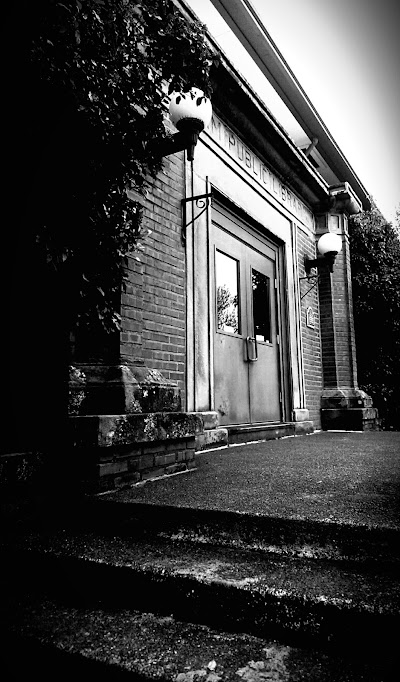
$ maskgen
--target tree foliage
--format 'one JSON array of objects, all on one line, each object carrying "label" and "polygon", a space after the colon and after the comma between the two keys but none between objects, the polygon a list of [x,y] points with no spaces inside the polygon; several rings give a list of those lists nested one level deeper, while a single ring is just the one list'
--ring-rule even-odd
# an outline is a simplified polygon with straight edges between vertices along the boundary
[{"label": "tree foliage", "polygon": [[162,161],[148,142],[167,136],[163,120],[167,90],[186,90],[194,85],[208,91],[209,73],[214,57],[205,40],[204,26],[187,21],[171,0],[143,0],[139,3],[127,0],[48,0],[32,4],[30,17],[27,77],[31,94],[27,141],[27,153],[32,159],[32,199],[29,220],[30,239],[50,266],[67,279],[70,290],[71,309],[81,318],[100,319],[107,329],[118,323],[116,304],[126,255],[136,247],[141,237],[141,203],[128,197],[127,189],[143,196],[148,179],[160,170]]},{"label": "tree foliage", "polygon": [[218,329],[231,331],[237,334],[239,330],[238,309],[238,299],[237,295],[232,295],[228,285],[224,284],[217,287],[217,323]]},{"label": "tree foliage", "polygon": [[357,354],[358,375],[360,386],[374,398],[374,406],[378,407],[384,428],[400,428],[400,411],[399,402],[400,370],[400,242],[395,229],[387,223],[378,209],[374,205],[372,210],[353,217],[350,222],[350,235],[354,312]]},{"label": "tree foliage", "polygon": [[396,211],[394,229],[399,239],[400,239],[400,202],[397,206]]}]

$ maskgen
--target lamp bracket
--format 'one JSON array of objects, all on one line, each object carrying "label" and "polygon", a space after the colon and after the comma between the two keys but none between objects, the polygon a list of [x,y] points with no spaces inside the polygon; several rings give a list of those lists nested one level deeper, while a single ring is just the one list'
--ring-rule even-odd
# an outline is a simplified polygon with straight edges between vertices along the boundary
[{"label": "lamp bracket", "polygon": [[185,118],[177,123],[178,132],[163,139],[157,138],[148,143],[149,149],[156,153],[162,158],[181,151],[186,150],[188,160],[192,161],[194,157],[194,151],[200,134],[204,128],[203,122],[193,118]]},{"label": "lamp bracket", "polygon": [[315,278],[319,279],[318,278],[321,276],[318,274],[314,275],[310,274],[308,275],[303,277],[299,277],[299,281],[308,280]]},{"label": "lamp bracket", "polygon": [[[186,242],[186,232],[187,228],[197,220],[207,209],[210,203],[212,197],[212,193],[207,193],[188,197],[182,200],[183,214],[183,224],[181,232],[181,238],[184,245]],[[202,209],[186,224],[186,209],[188,202],[192,202],[192,206],[195,204],[198,209]],[[194,211],[194,205],[193,208]]]},{"label": "lamp bracket", "polygon": [[162,139],[156,138],[148,143],[148,148],[155,153],[161,158],[168,156],[187,149],[191,141],[188,137],[188,135],[183,132],[177,132],[170,136]]},{"label": "lamp bracket", "polygon": [[337,252],[328,252],[323,256],[319,256],[314,259],[305,258],[304,261],[305,272],[307,277],[311,277],[310,273],[311,269],[316,268],[318,272],[321,269],[328,269],[332,274]]},{"label": "lamp bracket", "polygon": [[308,277],[303,277],[298,279],[302,280],[306,279],[309,280],[313,279],[315,280],[311,287],[302,295],[301,294],[300,300],[303,300],[307,294],[311,292],[319,282],[320,280],[320,276],[319,274],[317,275],[311,275]]}]

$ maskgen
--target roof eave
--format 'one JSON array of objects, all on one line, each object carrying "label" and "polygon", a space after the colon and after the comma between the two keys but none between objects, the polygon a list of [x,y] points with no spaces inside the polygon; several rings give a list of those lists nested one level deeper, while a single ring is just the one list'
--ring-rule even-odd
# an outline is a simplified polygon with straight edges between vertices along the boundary
[{"label": "roof eave", "polygon": [[248,0],[211,0],[211,1],[259,67],[267,79],[273,86],[286,105],[310,139],[318,138],[318,150],[338,178],[343,182],[349,183],[359,199],[365,211],[370,209],[370,196],[336,143],[293,73],[257,15]]}]

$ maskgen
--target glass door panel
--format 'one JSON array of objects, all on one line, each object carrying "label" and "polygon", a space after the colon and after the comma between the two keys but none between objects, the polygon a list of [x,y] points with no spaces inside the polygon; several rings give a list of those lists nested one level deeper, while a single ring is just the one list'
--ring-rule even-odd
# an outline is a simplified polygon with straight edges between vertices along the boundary
[{"label": "glass door panel", "polygon": [[221,331],[236,334],[241,334],[240,325],[239,298],[239,264],[237,260],[220,251],[216,250],[215,257],[217,308],[217,330]]},{"label": "glass door panel", "polygon": [[255,251],[250,251],[249,256],[250,265],[249,274],[251,281],[251,318],[249,326],[256,348],[257,362],[249,364],[250,416],[251,422],[280,421],[281,417],[280,392],[280,370],[277,325],[276,298],[277,292],[275,287],[276,267],[275,261]]},{"label": "glass door panel", "polygon": [[257,342],[271,342],[271,331],[270,288],[270,278],[253,268],[251,274],[252,296],[253,324],[253,330]]},{"label": "glass door panel", "polygon": [[243,247],[239,241],[224,231],[215,229],[214,236],[214,318],[215,322],[214,345],[214,394],[215,408],[218,412],[220,424],[246,423],[250,420],[249,399],[248,372],[247,364],[244,360],[245,337],[243,335],[247,326],[247,313],[245,263],[243,259]]}]

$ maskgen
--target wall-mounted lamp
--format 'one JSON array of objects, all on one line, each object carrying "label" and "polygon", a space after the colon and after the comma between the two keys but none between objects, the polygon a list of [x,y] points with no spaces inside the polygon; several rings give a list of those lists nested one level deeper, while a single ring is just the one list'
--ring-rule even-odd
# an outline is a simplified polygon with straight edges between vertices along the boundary
[{"label": "wall-mounted lamp", "polygon": [[306,274],[309,278],[311,269],[316,268],[319,270],[322,267],[328,267],[330,272],[333,272],[333,268],[336,257],[342,248],[342,240],[337,234],[329,232],[322,235],[318,241],[317,246],[320,256],[315,259],[310,259],[306,258],[304,262]]},{"label": "wall-mounted lamp", "polygon": [[206,97],[202,91],[196,88],[193,88],[186,93],[175,92],[170,95],[171,101],[169,107],[169,113],[171,121],[181,133],[187,138],[188,144],[187,148],[188,160],[193,160],[195,147],[197,143],[200,132],[209,125],[212,115],[212,108],[210,99]]},{"label": "wall-mounted lamp", "polygon": [[166,156],[186,149],[188,161],[193,161],[194,155],[194,150],[198,140],[199,134],[209,125],[212,115],[212,108],[210,99],[204,95],[203,91],[193,87],[189,90],[185,92],[174,92],[170,95],[169,114],[171,121],[179,131],[161,143],[156,140],[152,145],[156,145],[161,156]]}]

